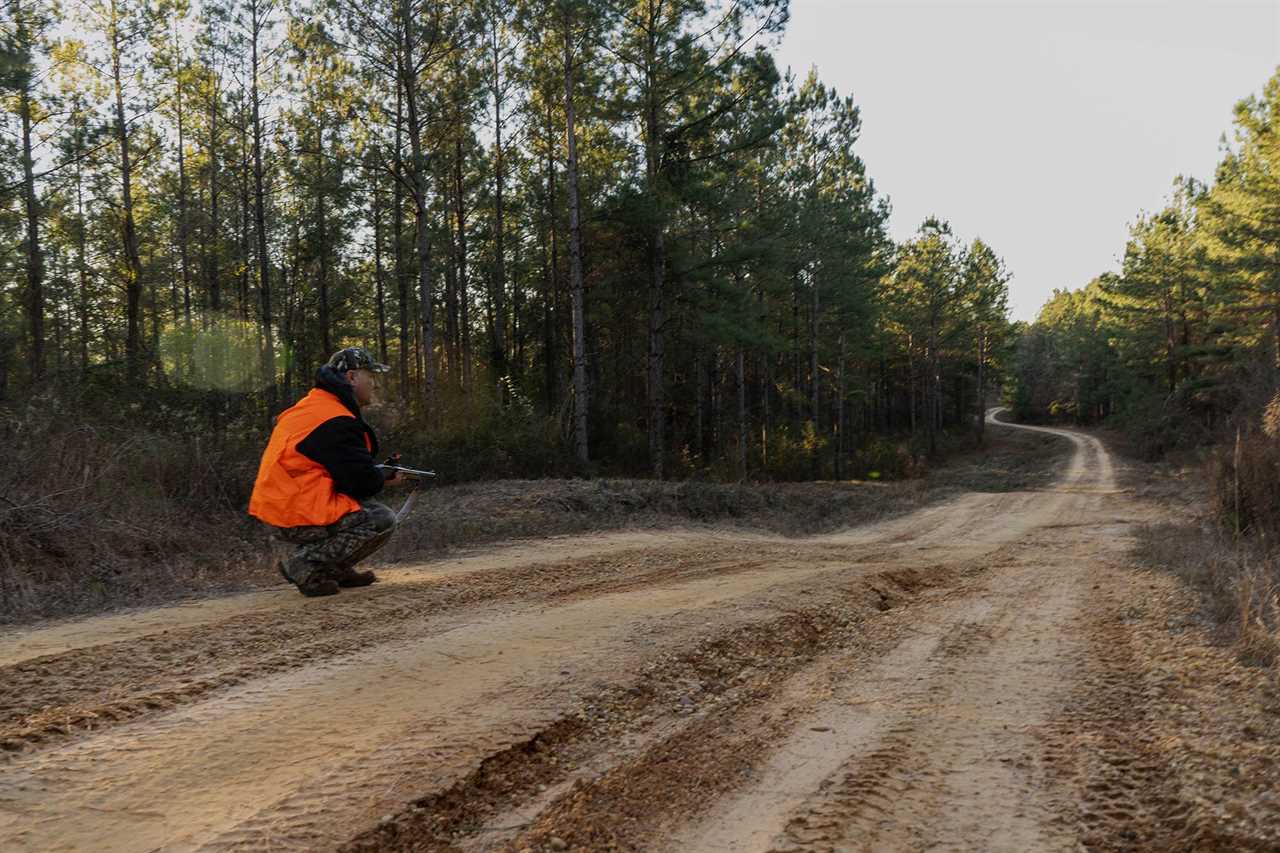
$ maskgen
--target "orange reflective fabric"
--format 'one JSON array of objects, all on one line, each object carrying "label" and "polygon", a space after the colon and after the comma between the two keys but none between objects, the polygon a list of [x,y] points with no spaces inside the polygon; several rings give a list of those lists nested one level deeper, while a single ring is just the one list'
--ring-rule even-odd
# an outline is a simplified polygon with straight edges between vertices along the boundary
[{"label": "orange reflective fabric", "polygon": [[[297,451],[297,446],[317,427],[335,417],[352,417],[351,411],[332,393],[316,388],[279,416],[262,459],[249,506],[249,514],[276,527],[294,527],[308,525],[327,525],[360,508],[359,501],[336,490],[334,481],[326,468]],[[364,442],[372,449],[367,433]]]}]

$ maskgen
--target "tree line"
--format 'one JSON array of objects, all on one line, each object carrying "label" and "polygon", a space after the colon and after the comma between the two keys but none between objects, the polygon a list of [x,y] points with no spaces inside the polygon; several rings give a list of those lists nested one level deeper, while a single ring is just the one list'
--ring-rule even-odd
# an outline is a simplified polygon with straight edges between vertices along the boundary
[{"label": "tree line", "polygon": [[1103,273],[1077,291],[1057,291],[1020,339],[1014,373],[1014,404],[1024,417],[1060,416],[1088,424],[1116,414],[1147,451],[1155,455],[1176,445],[1212,441],[1239,428],[1259,430],[1263,410],[1280,385],[1280,129],[1280,72],[1257,94],[1236,104],[1232,129],[1211,182],[1179,176],[1164,208],[1139,215],[1130,228],[1120,270]]},{"label": "tree line", "polygon": [[442,441],[465,442],[483,420],[497,432],[517,424],[577,471],[596,466],[663,477],[712,468],[728,476],[849,476],[884,437],[913,436],[920,452],[937,452],[941,431],[958,425],[981,436],[983,406],[1005,360],[1008,273],[995,250],[978,239],[964,246],[943,219],[927,219],[913,238],[898,245],[887,235],[888,208],[856,150],[862,120],[855,102],[818,79],[779,71],[771,52],[789,17],[786,0],[222,0],[81,0],[6,0],[0,72],[0,398],[95,375],[152,389],[208,389],[238,396],[267,420],[309,387],[313,368],[341,345],[364,345],[393,367],[386,389],[400,418]]}]

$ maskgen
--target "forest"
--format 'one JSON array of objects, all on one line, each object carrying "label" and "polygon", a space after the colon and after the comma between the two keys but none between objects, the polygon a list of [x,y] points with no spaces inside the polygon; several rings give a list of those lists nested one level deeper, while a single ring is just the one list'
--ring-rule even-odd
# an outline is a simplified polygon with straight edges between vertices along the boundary
[{"label": "forest", "polygon": [[448,478],[606,474],[733,480],[906,475],[937,454],[948,430],[981,440],[981,413],[1014,341],[1006,307],[1009,275],[996,250],[979,239],[963,245],[943,218],[930,218],[903,244],[887,236],[888,205],[858,154],[859,106],[810,72],[778,68],[771,54],[788,21],[787,0],[316,0],[144,0],[6,0],[0,146],[0,398],[12,404],[46,393],[81,418],[123,418],[127,429],[180,435],[180,456],[260,445],[273,416],[308,389],[314,369],[339,347],[362,344],[390,365],[377,425]]},{"label": "forest", "polygon": [[[1190,93],[1275,52],[1243,41],[1240,12],[1116,4],[916,3],[894,24],[894,3],[822,3],[821,36],[873,67],[872,79],[842,81],[780,62],[790,0],[0,0],[0,765],[0,849],[588,850],[899,849],[1280,850],[1280,68],[1234,106],[1212,175],[1179,175],[1157,210],[1108,212],[1108,179],[1138,126],[1197,134]],[[1113,228],[1119,260],[1088,281],[1029,281],[986,223],[943,209],[901,224],[862,137],[873,106],[893,155],[928,148],[930,195],[952,174],[1056,244],[1044,265],[1087,251],[1086,216]],[[368,370],[293,412],[333,353],[355,345],[387,365],[371,398]],[[407,483],[370,465],[373,448],[437,476]],[[1019,296],[1057,286],[1033,322],[1010,319],[1014,278]],[[876,86],[899,72],[913,90],[881,115]],[[1108,173],[1075,146],[1087,133],[1111,157]],[[1053,171],[1080,177],[1069,198],[1045,178]],[[1010,200],[1009,181],[1031,187],[1042,205]],[[1231,64],[1210,48],[1230,30]],[[1017,74],[1023,90],[985,85]]]},{"label": "forest", "polygon": [[1280,516],[1280,402],[1272,399],[1280,382],[1280,75],[1238,104],[1213,179],[1179,176],[1163,210],[1137,213],[1118,269],[1054,294],[1032,324],[1009,321],[1009,271],[997,248],[931,216],[903,241],[889,236],[890,205],[858,152],[863,117],[854,96],[773,59],[788,22],[787,0],[320,0],[292,3],[251,0],[7,0],[0,41],[0,430],[11,452],[0,468],[8,530],[0,539],[2,574],[30,593],[33,559],[110,575],[113,564],[190,551],[192,532],[214,558],[257,542],[242,514],[272,419],[309,389],[315,369],[337,348],[360,344],[392,367],[368,416],[388,448],[440,473],[440,482],[578,476],[734,483],[917,477],[954,451],[984,444],[982,410],[1005,399],[1018,419],[1107,426],[1140,457],[1205,452],[1218,515],[1238,531],[1269,529]]},{"label": "forest", "polygon": [[1091,425],[1105,421],[1119,430],[1142,457],[1157,459],[1177,450],[1221,447],[1209,463],[1218,511],[1238,531],[1275,532],[1280,521],[1280,393],[1280,125],[1280,72],[1267,81],[1260,94],[1245,98],[1235,106],[1233,126],[1223,139],[1221,159],[1209,181],[1179,175],[1162,210],[1141,212],[1130,227],[1119,270],[1104,272],[1078,290],[1057,290],[1034,322],[1020,334],[1008,389],[1016,414],[1023,419],[1056,419]]}]

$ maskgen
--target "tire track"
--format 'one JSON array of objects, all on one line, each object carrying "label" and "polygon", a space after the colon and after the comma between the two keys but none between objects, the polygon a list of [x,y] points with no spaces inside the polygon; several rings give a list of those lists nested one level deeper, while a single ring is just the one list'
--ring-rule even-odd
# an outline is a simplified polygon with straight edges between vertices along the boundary
[{"label": "tire track", "polygon": [[[185,706],[253,679],[296,670],[315,660],[341,656],[371,646],[447,630],[453,619],[434,615],[487,607],[536,606],[577,600],[679,580],[757,570],[766,566],[791,564],[845,566],[851,560],[865,567],[893,566],[907,554],[930,560],[960,558],[992,549],[1025,533],[1028,525],[1000,520],[1029,517],[1051,511],[1048,506],[1026,509],[1035,496],[1016,494],[968,495],[909,516],[832,535],[798,540],[752,535],[696,537],[678,532],[674,545],[653,534],[648,548],[613,549],[577,559],[488,568],[462,574],[440,572],[423,578],[344,592],[342,596],[318,602],[301,599],[290,589],[277,593],[283,609],[248,612],[218,622],[174,628],[0,667],[0,765],[32,749],[45,748]],[[634,533],[619,541],[635,542]]]},{"label": "tire track", "polygon": [[[447,782],[424,771],[438,766],[455,775],[548,725],[582,702],[585,692],[652,655],[686,645],[704,633],[777,617],[780,599],[797,599],[824,577],[838,576],[848,583],[875,573],[867,568],[783,563],[726,578],[715,576],[595,597],[550,608],[504,613],[427,636],[252,681],[197,704],[15,760],[0,781],[0,845],[18,849],[113,848],[104,836],[125,848],[239,843],[268,833],[274,844],[307,848],[340,841],[383,808],[396,812],[424,789]],[[75,820],[86,802],[96,809],[91,820]]]},{"label": "tire track", "polygon": [[[952,779],[934,774],[936,756],[970,757],[982,742],[970,736],[1006,683],[990,673],[1008,664],[1029,684],[1053,676],[1014,655],[1023,615],[1045,601],[1065,606],[1059,585],[1044,583],[1025,553],[1066,569],[1087,529],[1061,529],[1046,541],[1043,528],[1108,497],[1096,474],[1102,449],[1074,436],[1078,449],[1058,487],[1043,492],[971,495],[878,525],[800,541],[754,536],[696,536],[650,547],[398,584],[340,596],[331,605],[252,613],[23,662],[0,672],[22,674],[2,697],[11,731],[26,725],[41,748],[28,750],[20,739],[0,781],[0,846],[8,849],[325,848],[359,835],[372,840],[432,818],[413,811],[433,796],[472,785],[478,767],[516,761],[542,733],[599,729],[586,712],[604,694],[647,689],[632,673],[665,673],[681,655],[738,635],[761,662],[756,676],[709,667],[696,684],[624,719],[623,733],[670,732],[619,766],[620,755],[603,752],[604,776],[574,784],[537,816],[531,840],[556,820],[600,827],[601,809],[645,778],[651,786],[635,806],[655,809],[654,821],[679,820],[733,789],[716,771],[755,766],[754,752],[723,746],[718,709],[738,709],[730,739],[761,751],[788,731],[781,718],[753,722],[751,710],[774,701],[788,702],[787,721],[830,712],[830,702],[787,692],[792,676],[813,688],[814,650],[835,655],[827,690],[836,691],[849,672],[871,616],[909,637],[884,670],[885,701],[841,706],[845,721],[870,714],[871,750],[831,750],[831,725],[814,724],[804,745],[836,760],[817,781],[830,798],[803,796],[796,816],[809,815],[831,838],[865,830],[884,790],[921,815],[959,794]],[[947,593],[923,603],[940,617],[919,637],[893,618],[895,605],[928,586],[991,573],[1020,580],[993,601],[979,596],[962,606]],[[847,785],[861,757],[874,754],[887,782],[863,797]],[[692,793],[653,787],[691,761],[706,786]],[[988,776],[1013,790],[1023,771],[987,764]],[[655,828],[639,816],[620,838],[653,841]],[[102,727],[81,733],[58,719],[87,709],[77,725]],[[778,626],[791,626],[786,644],[763,646]],[[920,685],[894,682],[906,672],[925,679]],[[99,725],[91,715],[105,709],[116,717]],[[147,707],[167,690],[171,707]]]},{"label": "tire track", "polygon": [[1086,653],[1086,593],[1124,551],[1123,525],[1116,525],[1114,470],[1104,447],[1093,437],[1067,434],[1078,448],[1064,477],[1029,514],[1038,530],[1007,548],[1012,559],[994,564],[965,598],[915,613],[917,633],[884,658],[838,678],[825,695],[797,717],[753,785],[733,795],[667,845],[666,849],[825,851],[848,849],[1074,850],[1075,791],[1052,785],[1052,759],[1039,736],[1071,701]]},{"label": "tire track", "polygon": [[[159,633],[28,661],[0,671],[0,763],[34,747],[47,746],[196,702],[213,693],[258,678],[307,666],[311,661],[341,656],[367,647],[446,631],[458,619],[480,618],[485,608],[577,600],[684,579],[751,571],[794,555],[796,547],[776,542],[753,544],[714,542],[710,544],[622,551],[608,556],[518,567],[502,574],[490,572],[346,592],[339,599],[305,610],[287,606],[288,617],[279,613],[247,614],[219,624]],[[845,561],[841,549],[813,547],[807,552],[813,561],[834,565]],[[291,590],[280,593],[290,605],[298,598]]]}]

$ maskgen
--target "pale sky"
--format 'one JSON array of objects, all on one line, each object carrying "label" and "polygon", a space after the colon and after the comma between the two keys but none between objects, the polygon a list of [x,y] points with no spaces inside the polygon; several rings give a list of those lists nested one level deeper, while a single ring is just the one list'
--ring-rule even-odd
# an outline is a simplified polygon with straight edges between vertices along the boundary
[{"label": "pale sky", "polygon": [[1210,180],[1237,101],[1260,90],[1280,64],[1280,0],[1272,2],[1045,2],[972,3],[959,0],[868,2],[861,0],[791,0],[791,21],[781,45],[778,63],[803,77],[813,64],[824,82],[853,97],[862,110],[863,132],[858,148],[879,191],[892,200],[891,235],[898,240],[909,238],[927,215],[943,217],[965,243],[979,236],[1004,258],[1012,274],[1011,307],[1014,319],[1032,319],[1054,288],[1079,288],[1099,273],[1118,268],[1129,225],[1141,211],[1161,208],[1178,174]]}]

